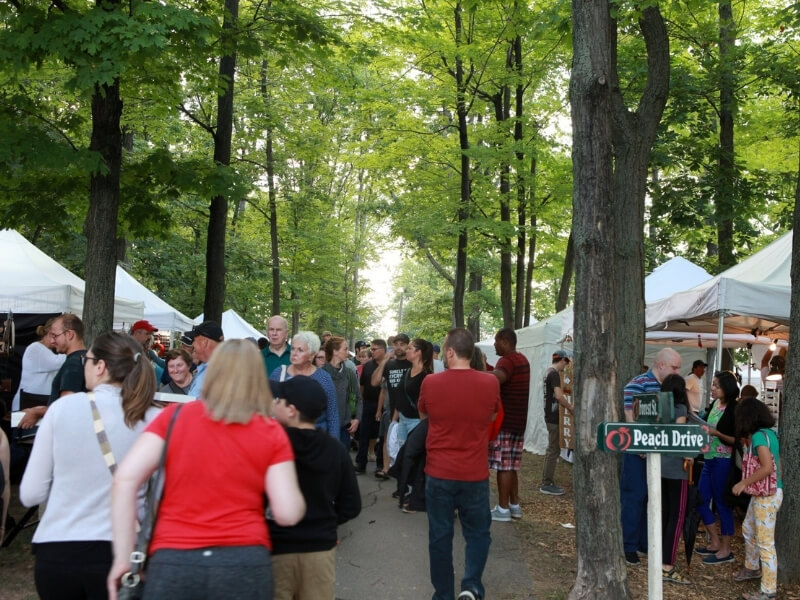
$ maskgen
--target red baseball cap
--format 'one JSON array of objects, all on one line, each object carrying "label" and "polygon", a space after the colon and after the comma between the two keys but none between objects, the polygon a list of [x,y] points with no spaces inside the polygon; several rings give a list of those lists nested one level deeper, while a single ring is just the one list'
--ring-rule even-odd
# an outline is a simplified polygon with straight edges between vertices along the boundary
[{"label": "red baseball cap", "polygon": [[133,332],[142,329],[146,330],[150,332],[155,332],[159,329],[152,325],[149,321],[145,320],[140,320],[135,322],[131,328],[131,332]]}]

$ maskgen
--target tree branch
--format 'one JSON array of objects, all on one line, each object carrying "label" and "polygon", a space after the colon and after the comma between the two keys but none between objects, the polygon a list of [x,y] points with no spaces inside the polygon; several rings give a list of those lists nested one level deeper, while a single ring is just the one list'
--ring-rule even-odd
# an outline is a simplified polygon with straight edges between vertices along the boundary
[{"label": "tree branch", "polygon": [[206,123],[202,121],[198,118],[189,110],[181,103],[178,107],[180,111],[188,117],[192,121],[206,131],[213,137],[216,137],[216,132],[214,128]]},{"label": "tree branch", "polygon": [[451,286],[455,287],[456,283],[454,277],[449,274],[433,255],[423,240],[418,240],[419,247],[424,250],[429,261],[434,268]]}]

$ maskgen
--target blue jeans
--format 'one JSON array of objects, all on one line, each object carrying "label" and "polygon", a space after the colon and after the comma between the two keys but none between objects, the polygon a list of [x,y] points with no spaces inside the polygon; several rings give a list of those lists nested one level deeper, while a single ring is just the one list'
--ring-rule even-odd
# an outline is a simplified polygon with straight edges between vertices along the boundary
[{"label": "blue jeans", "polygon": [[348,430],[349,426],[349,420],[347,426],[341,427],[340,429],[340,433],[339,437],[340,441],[348,451],[350,450],[351,438],[350,434]]},{"label": "blue jeans", "polygon": [[409,418],[400,413],[399,415],[398,430],[397,430],[399,442],[405,443],[411,431],[419,424],[420,420],[419,418]]},{"label": "blue jeans", "polygon": [[429,524],[429,556],[431,581],[435,590],[432,600],[455,600],[453,559],[454,513],[457,508],[466,545],[464,575],[461,581],[461,590],[469,589],[479,596],[484,598],[485,592],[481,579],[488,555],[491,540],[490,531],[491,519],[489,503],[489,479],[474,482],[440,479],[428,475],[426,483],[426,505]]},{"label": "blue jeans", "polygon": [[647,551],[647,481],[646,460],[635,454],[625,453],[623,457],[623,465],[621,477],[621,518],[624,552],[632,553],[638,550]]},{"label": "blue jeans", "polygon": [[721,523],[721,535],[734,536],[734,521],[732,509],[725,501],[725,493],[729,475],[731,458],[720,458],[706,459],[698,483],[698,490],[703,502],[697,509],[705,526],[712,524],[716,521],[710,505],[712,501]]}]

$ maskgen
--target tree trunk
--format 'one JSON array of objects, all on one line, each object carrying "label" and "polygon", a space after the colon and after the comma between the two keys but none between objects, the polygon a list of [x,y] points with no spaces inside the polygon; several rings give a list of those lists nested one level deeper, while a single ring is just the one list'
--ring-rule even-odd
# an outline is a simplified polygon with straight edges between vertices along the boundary
[{"label": "tree trunk", "polygon": [[[275,164],[273,148],[273,129],[270,116],[270,123],[266,129],[266,158],[269,214],[269,226],[271,250],[272,296],[272,315],[280,315],[280,269],[278,239],[277,204],[275,180]],[[261,91],[262,97],[268,110],[270,100],[267,82],[268,64],[264,59],[261,65]]]},{"label": "tree trunk", "polygon": [[[522,122],[524,107],[524,85],[522,81],[522,45],[521,36],[517,35],[514,41],[514,67],[517,78],[517,83],[515,87],[515,116],[514,135],[517,176],[516,182],[517,190],[517,227],[516,279],[514,317],[514,328],[519,330],[523,325],[523,316],[525,312],[525,300],[527,293],[525,277],[525,268],[527,209],[527,187],[522,173],[523,169],[524,154],[521,149],[523,144],[523,127]],[[515,13],[519,5],[515,1]]]},{"label": "tree trunk", "polygon": [[[225,91],[218,96],[217,109],[217,126],[214,137],[214,163],[226,166],[230,165],[233,122],[234,80],[236,65],[236,28],[239,0],[225,0],[225,11],[221,44],[224,53],[220,61],[219,71],[220,79],[225,85]],[[225,296],[225,251],[228,205],[228,199],[222,193],[211,199],[206,255],[206,285],[204,303],[204,319],[221,322]]]},{"label": "tree trunk", "polygon": [[[468,154],[469,146],[467,115],[468,111],[466,97],[467,77],[464,72],[463,58],[459,53],[455,59],[455,73],[457,100],[457,113],[460,148],[461,152],[460,163],[460,198],[457,216],[459,231],[457,246],[455,281],[453,303],[453,314],[456,327],[461,327],[465,326],[464,299],[466,284],[468,233],[466,222],[469,216],[471,196],[470,161]],[[461,3],[457,1],[454,11],[456,44],[459,48],[463,42],[462,8]]]},{"label": "tree trunk", "polygon": [[720,272],[735,264],[733,230],[735,207],[735,185],[736,175],[734,163],[734,123],[736,74],[735,57],[735,45],[736,33],[732,13],[731,0],[720,0],[718,9],[719,19],[719,70],[720,92],[720,124],[718,158],[718,176],[716,189],[715,213],[717,228],[718,256]]},{"label": "tree trunk", "polygon": [[528,246],[528,257],[525,282],[525,307],[524,326],[530,325],[531,321],[532,295],[532,284],[537,237],[536,231],[537,221],[537,217],[535,209],[536,205],[535,201],[536,187],[537,162],[535,157],[531,157],[531,187],[529,204],[531,208],[530,225],[530,236]]},{"label": "tree trunk", "polygon": [[[778,515],[776,531],[776,547],[779,561],[778,572],[780,581],[785,584],[800,584],[800,544],[798,544],[796,532],[800,531],[800,469],[784,467],[782,473],[784,492],[783,502]],[[782,403],[779,429],[781,433],[780,448],[781,462],[785,465],[800,465],[800,372],[800,353],[795,342],[789,348],[787,357],[785,391]],[[790,331],[800,331],[800,260],[793,260],[791,267],[791,298]],[[800,257],[800,174],[800,165],[798,165],[798,177],[796,186],[793,231],[792,257]]]},{"label": "tree trunk", "polygon": [[564,261],[561,283],[559,289],[555,308],[557,313],[563,310],[568,306],[570,286],[574,269],[574,240],[572,232],[570,230]]},{"label": "tree trunk", "polygon": [[[480,340],[480,323],[481,307],[479,301],[473,301],[472,306],[470,307],[467,324],[467,328],[472,334],[475,340]],[[469,292],[472,293],[470,297],[476,297],[478,292],[482,290],[482,275],[474,271],[470,271],[469,276]]]},{"label": "tree trunk", "polygon": [[647,7],[642,13],[639,23],[646,45],[648,74],[645,88],[635,113],[627,109],[616,74],[616,25],[611,32],[613,132],[614,140],[614,212],[618,227],[616,258],[617,319],[616,354],[619,366],[617,373],[617,402],[621,409],[623,387],[630,378],[640,372],[644,351],[644,209],[650,151],[654,142],[669,92],[669,42],[664,21],[657,7]]},{"label": "tree trunk", "polygon": [[118,78],[112,85],[95,86],[91,104],[92,118],[91,150],[99,153],[102,157],[106,173],[95,172],[91,174],[89,207],[83,229],[87,239],[87,249],[85,265],[85,294],[82,318],[85,328],[85,341],[88,347],[99,334],[111,330],[113,325],[116,255],[116,237],[120,190],[120,180],[122,145],[122,134],[120,126],[123,105],[120,95],[120,86]]},{"label": "tree trunk", "polygon": [[629,597],[622,545],[617,459],[613,455],[601,452],[594,441],[599,422],[618,420],[616,345],[616,222],[614,218],[611,83],[613,28],[608,3],[573,0],[573,61],[570,90],[573,137],[573,232],[576,246],[575,349],[575,419],[577,435],[573,473],[578,568],[575,582],[569,594],[568,599],[616,600]]}]

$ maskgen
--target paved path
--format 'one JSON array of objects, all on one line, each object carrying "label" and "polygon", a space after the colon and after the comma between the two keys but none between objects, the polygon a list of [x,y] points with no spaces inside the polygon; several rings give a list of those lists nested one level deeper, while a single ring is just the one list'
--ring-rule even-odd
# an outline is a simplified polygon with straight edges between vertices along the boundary
[{"label": "paved path", "polygon": [[[430,583],[427,546],[427,517],[425,513],[407,514],[399,510],[397,502],[390,494],[396,489],[396,480],[378,481],[371,475],[375,463],[369,463],[368,474],[358,476],[363,505],[360,516],[339,528],[341,543],[337,551],[336,567],[337,571],[336,600],[427,600],[432,597],[433,589]],[[533,600],[531,578],[520,552],[520,543],[511,523],[492,523],[490,554],[483,579],[486,590],[486,600]],[[454,548],[456,592],[463,572],[463,539],[456,519]]]}]

